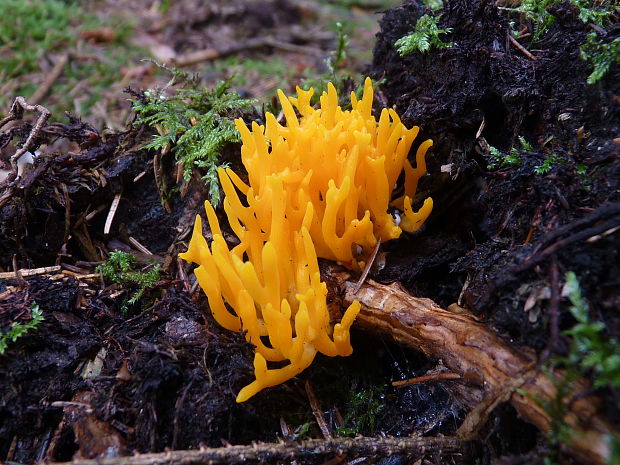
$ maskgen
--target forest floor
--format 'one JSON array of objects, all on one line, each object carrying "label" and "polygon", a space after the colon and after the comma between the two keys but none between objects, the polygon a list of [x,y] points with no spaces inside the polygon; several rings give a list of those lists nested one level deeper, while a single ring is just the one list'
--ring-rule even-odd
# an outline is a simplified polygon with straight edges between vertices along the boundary
[{"label": "forest floor", "polygon": [[[37,3],[0,0],[16,14],[0,19],[0,439],[0,461],[20,464],[143,457],[143,463],[181,463],[190,450],[218,451],[220,462],[301,463],[620,463],[620,248],[620,13],[612,2],[594,2],[590,10],[573,1],[551,2],[534,15],[513,10],[508,2],[452,0],[436,11],[421,3],[382,0],[152,1],[103,0],[78,4],[49,0]],[[428,175],[420,180],[414,206],[430,195],[434,210],[422,230],[383,244],[364,287],[399,282],[385,294],[433,300],[422,323],[402,324],[385,316],[383,328],[373,328],[370,302],[351,331],[353,354],[347,358],[319,356],[303,374],[236,404],[236,393],[252,380],[253,347],[241,336],[216,324],[189,265],[177,257],[186,250],[196,216],[206,199],[218,194],[208,163],[192,168],[179,136],[190,131],[224,94],[237,102],[215,117],[221,129],[235,117],[264,122],[266,112],[280,113],[276,89],[293,96],[297,85],[321,89],[335,81],[344,106],[366,75],[376,80],[375,109],[393,107],[407,127],[421,126],[414,148],[428,138],[435,142],[426,157]],[[423,16],[436,18],[441,32],[428,50],[399,55],[395,42],[413,32]],[[216,164],[227,163],[242,174],[240,144],[225,130],[215,150]],[[528,372],[510,372],[502,388],[488,374],[498,369],[500,351],[527,366]],[[325,261],[321,269],[335,303],[347,298],[338,270]],[[428,330],[457,314],[460,327],[431,342]],[[158,148],[144,148],[173,121],[186,125]],[[551,396],[535,398],[527,384],[548,374]],[[172,103],[161,121],[144,121],[163,100]],[[23,148],[32,163],[12,165],[12,157]],[[453,356],[475,346],[481,355]],[[140,455],[175,450],[180,456]],[[255,444],[265,444],[242,450],[223,446]],[[408,438],[411,442],[390,443],[391,437]]]}]

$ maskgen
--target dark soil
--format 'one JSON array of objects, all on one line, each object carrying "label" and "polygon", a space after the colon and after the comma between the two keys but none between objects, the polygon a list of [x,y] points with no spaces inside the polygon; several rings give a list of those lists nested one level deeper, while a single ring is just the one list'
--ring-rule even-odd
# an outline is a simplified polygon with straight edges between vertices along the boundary
[{"label": "dark soil", "polygon": [[[618,308],[618,258],[614,235],[591,243],[571,238],[588,227],[603,224],[609,229],[618,223],[618,187],[620,180],[620,148],[614,139],[620,132],[620,83],[617,66],[596,86],[585,83],[591,68],[578,57],[587,29],[569,6],[558,7],[558,21],[537,45],[536,62],[525,56],[507,41],[508,22],[490,1],[448,2],[439,26],[453,28],[454,47],[440,52],[399,57],[392,44],[408,32],[423,10],[413,2],[387,12],[381,21],[382,32],[378,37],[371,74],[385,80],[382,90],[408,124],[420,125],[424,135],[434,140],[433,155],[428,161],[430,173],[438,173],[443,165],[450,165],[450,174],[430,176],[427,186],[439,204],[427,227],[424,246],[415,243],[416,254],[403,259],[414,263],[387,268],[383,275],[387,280],[399,276],[407,286],[447,306],[468,279],[468,284],[461,297],[466,307],[487,317],[510,337],[540,351],[547,338],[545,314],[535,322],[527,322],[528,315],[520,310],[531,289],[548,286],[550,256],[538,261],[542,250],[563,238],[564,242],[554,256],[562,274],[570,270],[577,272],[589,298],[607,310]],[[533,145],[533,152],[519,151],[520,167],[487,171],[489,160],[482,146],[491,145],[506,153],[520,146],[517,136],[522,136]],[[561,159],[547,175],[537,175],[533,169],[552,153]],[[586,165],[586,175],[578,175],[577,165]],[[484,121],[484,129],[475,137]]]},{"label": "dark soil", "polygon": [[[467,413],[449,381],[394,388],[390,381],[423,375],[439,362],[365,333],[353,332],[354,355],[346,359],[321,357],[296,379],[264,391],[242,405],[235,402],[236,392],[252,379],[252,348],[241,335],[222,330],[211,318],[201,292],[190,294],[185,282],[191,268],[177,260],[206,194],[197,181],[180,187],[187,195],[170,195],[162,202],[154,170],[173,188],[176,168],[170,155],[154,168],[154,154],[140,149],[152,135],[146,128],[130,126],[121,133],[102,133],[72,117],[68,123],[46,124],[35,143],[46,156],[39,157],[32,170],[1,193],[12,192],[0,209],[0,271],[58,265],[62,268],[37,276],[0,279],[0,333],[7,332],[12,321],[28,321],[32,301],[38,304],[46,317],[39,329],[10,344],[0,363],[0,459],[20,463],[193,448],[292,438],[309,424],[308,437],[320,437],[306,394],[306,383],[310,383],[332,430],[344,416],[344,427],[365,435],[451,435]],[[446,1],[439,26],[452,28],[453,48],[399,57],[393,43],[411,31],[425,10],[414,1],[384,12],[368,74],[383,81],[379,97],[395,108],[407,125],[420,125],[422,137],[435,140],[428,161],[430,175],[421,182],[420,199],[432,194],[436,207],[424,231],[384,245],[387,266],[371,277],[382,282],[400,281],[413,295],[428,297],[445,307],[455,302],[472,311],[517,346],[559,354],[566,352],[567,340],[561,336],[550,344],[552,329],[549,300],[554,266],[562,280],[567,271],[576,272],[591,309],[591,318],[605,322],[607,336],[620,339],[620,258],[617,228],[620,224],[620,70],[615,65],[602,81],[588,86],[589,66],[579,58],[579,47],[589,31],[570,6],[561,4],[555,12],[558,20],[536,45],[522,40],[537,60],[523,54],[508,40],[509,20],[491,1]],[[476,453],[450,457],[451,463],[539,463],[546,450],[545,435],[520,420],[509,405],[496,409],[480,437]],[[134,252],[140,265],[160,263],[163,279],[136,304],[126,305],[135,288],[104,284],[94,270],[110,250]],[[259,10],[229,11],[229,21],[247,21],[247,30],[297,21],[300,12],[288,3],[270,1]],[[182,50],[204,39],[196,25],[208,23],[215,10],[206,7],[184,23],[187,13],[175,7],[169,33],[180,35],[175,47]],[[10,135],[1,139],[4,161],[29,134],[33,120],[16,120]],[[519,153],[521,165],[489,170],[489,144],[507,154],[514,147]],[[618,392],[600,389],[608,420],[620,427]],[[103,233],[111,202],[121,195],[110,234]],[[535,170],[551,154],[559,159],[546,174],[536,174]],[[570,328],[575,322],[561,306],[558,330]],[[231,145],[223,156],[238,164],[238,147]],[[534,148],[524,152],[517,137],[523,136]],[[282,420],[291,428],[288,434],[281,429]],[[136,249],[136,240],[152,254]],[[404,456],[388,463],[407,463]],[[608,28],[617,37],[620,27]],[[535,303],[525,312],[527,299]]]}]

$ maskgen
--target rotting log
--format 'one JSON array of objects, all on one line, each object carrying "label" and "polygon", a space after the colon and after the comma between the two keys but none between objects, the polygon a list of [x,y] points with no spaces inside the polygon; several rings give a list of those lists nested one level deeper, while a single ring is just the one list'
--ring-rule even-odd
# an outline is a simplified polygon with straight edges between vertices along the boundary
[{"label": "rotting log", "polygon": [[[522,418],[546,433],[550,428],[550,417],[540,405],[539,401],[550,401],[556,397],[556,389],[552,381],[538,369],[534,354],[509,344],[473,315],[452,312],[441,308],[430,299],[413,297],[398,284],[383,285],[370,280],[362,285],[358,291],[354,292],[356,284],[349,280],[349,273],[335,271],[329,275],[340,289],[345,306],[357,299],[362,305],[356,323],[366,330],[389,335],[395,342],[421,351],[430,357],[441,360],[445,366],[462,377],[464,382],[477,389],[482,389],[485,398],[481,404],[487,404],[487,413],[502,400],[509,400]],[[570,404],[570,409],[564,420],[575,432],[572,438],[569,453],[584,463],[605,463],[610,453],[607,436],[615,432],[597,413],[596,400],[576,392]],[[458,430],[462,437],[469,439],[476,425],[468,425]],[[482,422],[485,417],[478,408],[477,417]],[[582,392],[586,390],[585,383]]]}]

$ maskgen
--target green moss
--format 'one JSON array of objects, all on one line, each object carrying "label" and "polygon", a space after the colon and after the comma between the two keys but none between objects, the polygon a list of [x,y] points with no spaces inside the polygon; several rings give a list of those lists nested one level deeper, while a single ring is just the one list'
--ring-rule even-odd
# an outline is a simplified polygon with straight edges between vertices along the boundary
[{"label": "green moss", "polygon": [[[44,80],[48,70],[63,54],[69,54],[69,60],[42,103],[55,114],[73,108],[87,120],[96,103],[104,100],[105,95],[122,76],[121,67],[136,62],[145,55],[144,51],[134,46],[127,40],[133,31],[132,22],[126,18],[106,17],[85,10],[85,4],[76,1],[44,0],[0,0],[0,11],[11,13],[0,16],[0,76],[5,92],[0,98],[0,107],[5,111],[16,96],[21,95],[28,100]],[[113,28],[114,37],[111,43],[101,44],[89,44],[80,37],[83,32],[103,27]],[[79,47],[80,53],[75,52]]]},{"label": "green moss", "polygon": [[125,300],[122,305],[122,311],[126,312],[130,306],[138,302],[143,296],[145,291],[153,287],[160,279],[160,275],[161,269],[160,265],[156,265],[147,270],[136,270],[134,266],[136,259],[132,254],[119,251],[112,251],[107,260],[96,268],[96,272],[100,272],[106,282],[110,282],[137,289],[130,298]]},{"label": "green moss", "polygon": [[39,69],[38,62],[45,53],[62,49],[75,40],[71,30],[71,24],[85,18],[82,12],[76,3],[56,0],[35,1],[31,0],[0,0],[0,11],[6,12],[0,16],[0,43],[2,47],[2,60],[0,60],[0,69],[5,79],[12,78],[35,71]]},{"label": "green moss", "polygon": [[403,56],[416,52],[424,53],[434,48],[437,49],[449,48],[453,46],[453,42],[444,42],[439,36],[452,32],[452,28],[439,28],[438,23],[439,17],[426,14],[418,19],[414,31],[410,34],[398,39],[394,44],[397,48],[398,53]]},{"label": "green moss", "polygon": [[9,331],[4,334],[0,334],[0,355],[4,354],[8,346],[8,342],[14,342],[29,332],[36,330],[41,322],[45,319],[41,310],[36,302],[32,302],[31,307],[31,317],[30,321],[23,323],[15,320],[11,325]]},{"label": "green moss", "polygon": [[[536,399],[548,414],[550,419],[548,438],[551,448],[550,454],[546,459],[546,463],[555,463],[563,444],[570,444],[577,432],[564,420],[576,390],[576,383],[583,378],[591,380],[594,387],[620,388],[620,342],[607,336],[605,325],[601,322],[591,320],[589,305],[582,293],[581,287],[575,273],[569,271],[565,277],[565,282],[562,294],[569,299],[568,311],[577,322],[570,330],[563,333],[571,338],[566,355],[553,357],[545,364],[544,368],[557,390],[556,396],[549,400]],[[608,463],[617,463],[619,441],[619,437],[610,437],[612,448],[612,460]],[[563,373],[559,377],[556,373]]]},{"label": "green moss", "polygon": [[620,63],[620,38],[616,37],[612,41],[608,42],[598,36],[597,32],[592,32],[588,34],[586,42],[580,48],[580,57],[591,65],[593,69],[587,80],[588,84],[593,84],[598,81],[611,69],[612,65]]},{"label": "green moss", "polygon": [[173,81],[181,78],[185,87],[177,90],[170,96],[165,95],[165,89],[155,89],[144,92],[144,98],[132,100],[132,105],[138,116],[135,124],[143,124],[157,129],[158,133],[154,137],[152,142],[143,147],[147,149],[161,150],[170,147],[174,152],[177,162],[183,165],[185,179],[189,179],[193,170],[198,167],[203,173],[203,178],[208,186],[211,203],[215,206],[219,203],[220,197],[219,181],[217,171],[222,165],[219,161],[220,150],[227,144],[241,141],[233,121],[235,116],[240,116],[241,112],[249,110],[253,101],[241,98],[237,93],[229,90],[230,81],[221,81],[213,89],[199,88],[196,83],[174,69]]},{"label": "green moss", "polygon": [[579,18],[583,23],[590,24],[595,31],[588,34],[586,41],[580,47],[580,57],[592,66],[592,71],[587,80],[588,84],[593,84],[602,78],[610,69],[614,63],[620,63],[620,38],[615,38],[610,41],[605,40],[606,33],[605,28],[610,21],[620,12],[620,8],[614,0],[603,0],[596,2],[589,0],[523,0],[517,8],[499,8],[510,13],[518,13],[533,31],[532,42],[538,42],[545,34],[551,25],[557,21],[553,13],[553,7],[562,3],[567,3],[576,9]]},{"label": "green moss", "polygon": [[367,431],[374,431],[377,417],[383,409],[383,403],[382,399],[384,386],[375,386],[368,389],[354,390],[349,391],[344,414],[344,425],[336,430],[338,435],[355,435]]}]

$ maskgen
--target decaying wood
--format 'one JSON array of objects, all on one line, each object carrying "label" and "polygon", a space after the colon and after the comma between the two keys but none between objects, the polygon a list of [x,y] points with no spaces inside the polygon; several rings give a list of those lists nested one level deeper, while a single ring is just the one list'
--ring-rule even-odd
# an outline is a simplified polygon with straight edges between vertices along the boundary
[{"label": "decaying wood", "polygon": [[91,459],[77,459],[64,465],[184,465],[211,464],[240,464],[260,462],[265,463],[279,463],[290,459],[305,460],[328,455],[345,455],[350,458],[363,456],[376,457],[385,457],[395,455],[423,455],[432,451],[444,454],[461,453],[469,444],[453,438],[397,438],[389,437],[377,438],[358,437],[354,438],[313,439],[300,442],[260,443],[214,448],[204,448],[197,450],[172,451],[111,458]]},{"label": "decaying wood", "polygon": [[[555,398],[556,390],[551,380],[538,370],[534,355],[510,345],[472,315],[452,312],[441,308],[429,299],[412,297],[397,284],[383,285],[369,280],[355,293],[355,283],[350,281],[347,273],[333,271],[332,276],[340,287],[346,305],[357,299],[363,306],[357,319],[358,324],[368,330],[389,335],[398,343],[417,349],[434,358],[439,359],[452,371],[461,375],[463,381],[474,389],[481,389],[485,396],[478,409],[474,408],[467,424],[459,432],[462,438],[469,439],[476,429],[476,422],[481,423],[496,405],[504,399],[508,399],[522,417],[543,431],[549,431],[550,419],[537,400],[547,401]],[[564,421],[576,431],[569,446],[571,454],[585,463],[604,463],[610,452],[606,437],[613,431],[597,414],[596,404],[591,397],[576,396]]]}]

